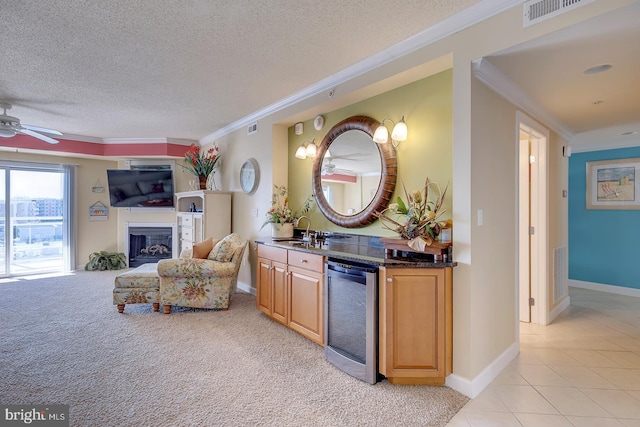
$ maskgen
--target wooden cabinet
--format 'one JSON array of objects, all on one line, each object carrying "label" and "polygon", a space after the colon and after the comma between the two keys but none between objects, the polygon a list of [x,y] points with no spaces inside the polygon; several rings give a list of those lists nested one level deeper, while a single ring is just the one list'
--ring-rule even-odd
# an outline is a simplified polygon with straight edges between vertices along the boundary
[{"label": "wooden cabinet", "polygon": [[291,250],[258,244],[257,307],[268,316],[292,329],[320,345],[324,345],[324,256]]},{"label": "wooden cabinet", "polygon": [[190,249],[194,244],[211,237],[220,239],[231,233],[231,192],[225,192],[200,190],[176,193],[177,219],[179,246],[180,253],[186,249]]},{"label": "wooden cabinet", "polygon": [[256,295],[257,307],[264,313],[275,320],[286,325],[288,324],[289,317],[287,289],[287,250],[285,249],[258,245],[258,267]]},{"label": "wooden cabinet", "polygon": [[390,268],[380,267],[379,304],[379,370],[392,384],[417,384],[440,385],[445,384],[445,377],[452,372],[452,268]]}]

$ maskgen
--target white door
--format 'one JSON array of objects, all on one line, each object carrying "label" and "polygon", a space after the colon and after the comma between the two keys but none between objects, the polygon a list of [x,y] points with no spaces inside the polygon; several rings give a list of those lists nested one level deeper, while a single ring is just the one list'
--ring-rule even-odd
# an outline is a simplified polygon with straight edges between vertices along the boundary
[{"label": "white door", "polygon": [[546,324],[548,319],[547,258],[547,154],[548,131],[543,127],[531,119],[519,113],[518,123],[519,199],[518,230],[519,241],[518,248],[519,314],[520,321]]}]

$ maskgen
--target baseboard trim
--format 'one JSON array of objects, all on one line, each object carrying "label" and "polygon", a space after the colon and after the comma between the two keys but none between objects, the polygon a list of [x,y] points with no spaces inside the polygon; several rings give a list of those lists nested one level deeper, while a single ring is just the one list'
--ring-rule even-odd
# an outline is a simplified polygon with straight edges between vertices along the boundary
[{"label": "baseboard trim", "polygon": [[571,287],[586,289],[615,294],[627,296],[640,297],[640,289],[617,286],[611,285],[601,284],[593,282],[589,282],[569,279],[568,284]]},{"label": "baseboard trim", "polygon": [[449,375],[446,379],[446,385],[472,399],[476,397],[500,374],[519,353],[519,342],[515,342],[500,355],[477,376],[472,381],[454,374]]},{"label": "baseboard trim", "polygon": [[238,281],[237,284],[237,288],[242,291],[249,293],[255,296],[256,294],[256,289],[254,288],[249,284],[243,283],[245,282]]}]

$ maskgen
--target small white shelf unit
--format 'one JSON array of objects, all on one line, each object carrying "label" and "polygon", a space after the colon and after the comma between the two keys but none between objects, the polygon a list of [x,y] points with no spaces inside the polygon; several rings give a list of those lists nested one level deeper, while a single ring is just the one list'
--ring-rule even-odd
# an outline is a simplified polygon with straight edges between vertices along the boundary
[{"label": "small white shelf unit", "polygon": [[231,233],[231,216],[232,192],[201,190],[193,191],[176,193],[177,219],[177,228],[180,252],[191,248],[195,244],[212,237],[216,239],[220,239]]}]

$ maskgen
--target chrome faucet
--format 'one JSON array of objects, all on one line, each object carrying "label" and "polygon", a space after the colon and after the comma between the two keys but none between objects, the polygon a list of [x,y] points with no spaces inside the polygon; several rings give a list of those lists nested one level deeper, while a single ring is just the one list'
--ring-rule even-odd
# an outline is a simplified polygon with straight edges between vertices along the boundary
[{"label": "chrome faucet", "polygon": [[297,221],[297,222],[298,227],[299,225],[300,220],[305,219],[307,220],[307,226],[305,234],[304,232],[303,235],[302,241],[303,240],[304,242],[308,242],[311,240],[309,231],[310,225],[310,220],[309,218],[305,216],[301,216]]}]

